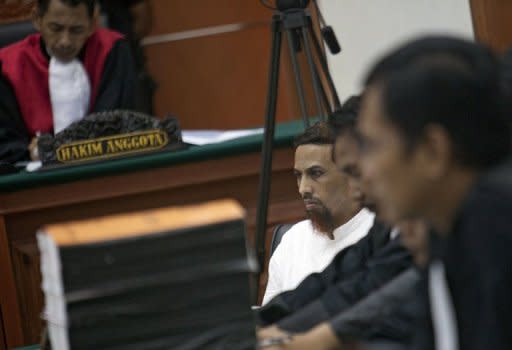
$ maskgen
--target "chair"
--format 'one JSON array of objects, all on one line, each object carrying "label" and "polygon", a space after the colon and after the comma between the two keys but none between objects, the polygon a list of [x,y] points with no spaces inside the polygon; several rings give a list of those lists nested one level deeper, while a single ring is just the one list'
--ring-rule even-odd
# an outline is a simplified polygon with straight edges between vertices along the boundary
[{"label": "chair", "polygon": [[270,247],[270,255],[271,257],[277,247],[280,243],[284,234],[295,224],[291,224],[290,223],[286,224],[279,224],[275,226],[273,233],[273,235]]},{"label": "chair", "polygon": [[0,48],[4,47],[21,40],[27,36],[36,32],[36,30],[33,25],[31,21],[19,21],[21,22],[16,22],[5,24],[0,25]]}]

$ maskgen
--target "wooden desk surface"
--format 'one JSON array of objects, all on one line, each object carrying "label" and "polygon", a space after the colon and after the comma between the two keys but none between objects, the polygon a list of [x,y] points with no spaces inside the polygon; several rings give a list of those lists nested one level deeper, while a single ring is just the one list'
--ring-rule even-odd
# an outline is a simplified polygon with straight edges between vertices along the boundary
[{"label": "wooden desk surface", "polygon": [[[0,288],[0,303],[5,343],[0,342],[0,350],[37,343],[42,323],[40,316],[43,304],[43,297],[40,288],[39,255],[35,239],[36,230],[45,224],[173,205],[187,204],[227,197],[237,199],[248,211],[248,237],[251,242],[254,237],[260,165],[261,136],[252,136],[241,140],[192,149],[172,154],[157,154],[145,157],[127,159],[98,164],[31,174],[20,174],[0,178],[0,274],[2,281]],[[273,225],[283,222],[294,222],[303,218],[303,206],[297,192],[295,181],[292,173],[294,152],[291,146],[293,136],[303,128],[300,122],[282,124],[277,128],[272,173],[272,186],[269,209],[269,234]],[[266,282],[263,277],[260,287]]]}]

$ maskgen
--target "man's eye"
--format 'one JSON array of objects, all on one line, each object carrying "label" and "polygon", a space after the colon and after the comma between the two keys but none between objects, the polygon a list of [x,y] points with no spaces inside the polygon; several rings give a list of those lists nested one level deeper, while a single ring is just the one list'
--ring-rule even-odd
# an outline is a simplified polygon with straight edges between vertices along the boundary
[{"label": "man's eye", "polygon": [[370,141],[365,139],[361,139],[360,143],[359,141],[359,146],[360,150],[362,153],[366,153],[370,152],[375,148],[375,144],[374,143]]},{"label": "man's eye", "polygon": [[312,170],[310,173],[311,177],[316,178],[317,178],[323,175],[324,172],[320,170]]},{"label": "man's eye", "polygon": [[55,25],[51,25],[50,24],[49,29],[54,32],[59,32],[63,30],[63,27]]},{"label": "man's eye", "polygon": [[357,168],[349,167],[351,168],[347,168],[345,172],[347,175],[353,178],[358,178],[360,177],[360,173]]},{"label": "man's eye", "polygon": [[347,175],[352,176],[352,168],[348,167],[346,167],[342,169],[342,172],[346,174]]},{"label": "man's eye", "polygon": [[76,34],[74,35],[82,34],[84,32],[84,28],[80,27],[76,27],[78,28],[71,28],[70,30],[71,34]]}]

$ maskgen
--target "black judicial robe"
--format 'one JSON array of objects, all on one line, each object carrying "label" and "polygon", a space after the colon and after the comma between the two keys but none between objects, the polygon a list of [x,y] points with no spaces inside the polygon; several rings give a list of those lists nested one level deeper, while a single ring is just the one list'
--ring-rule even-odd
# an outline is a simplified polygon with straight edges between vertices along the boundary
[{"label": "black judicial robe", "polygon": [[[46,120],[43,124],[40,118],[48,118],[49,112],[51,117],[51,104],[49,100],[48,87],[47,74],[49,59],[39,34],[34,34],[23,41],[0,50],[0,160],[12,163],[19,161],[29,160],[28,146],[34,134],[30,124],[34,122],[44,125],[50,125],[49,130],[42,130],[46,132],[53,132],[53,126]],[[136,73],[129,45],[119,34],[105,29],[100,29],[93,34],[86,43],[79,57],[84,64],[91,83],[91,102],[88,113],[117,109],[133,109],[135,97],[135,88]],[[19,75],[24,79],[13,79],[12,70],[19,70]],[[37,98],[46,95],[47,100],[41,102]],[[13,55],[18,55],[24,59],[12,59]],[[15,67],[18,62],[21,62],[19,67]],[[24,103],[30,105],[28,109]]]}]

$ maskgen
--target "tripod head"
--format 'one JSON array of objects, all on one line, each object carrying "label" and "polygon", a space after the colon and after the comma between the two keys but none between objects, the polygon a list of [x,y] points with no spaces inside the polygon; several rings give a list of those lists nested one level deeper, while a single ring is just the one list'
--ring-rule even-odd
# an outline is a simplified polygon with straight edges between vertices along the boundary
[{"label": "tripod head", "polygon": [[269,4],[273,1],[269,0],[260,0],[261,3],[266,7],[274,10],[283,11],[281,12],[292,9],[298,10],[296,9],[304,9],[309,5],[310,1],[311,0],[274,0],[275,4],[275,7]]},{"label": "tripod head", "polygon": [[[324,19],[316,0],[313,0],[312,2],[317,11],[320,22],[323,26],[321,29],[321,34],[324,41],[327,45],[331,53],[334,55],[340,52],[341,48],[334,32],[331,26],[327,25]],[[310,4],[311,0],[275,0],[275,6],[269,5],[270,0],[259,0],[265,7],[285,13],[292,9],[294,13],[295,12],[305,10]]]},{"label": "tripod head", "polygon": [[276,6],[279,11],[283,11],[291,9],[302,9],[306,8],[309,4],[310,0],[276,0]]}]

